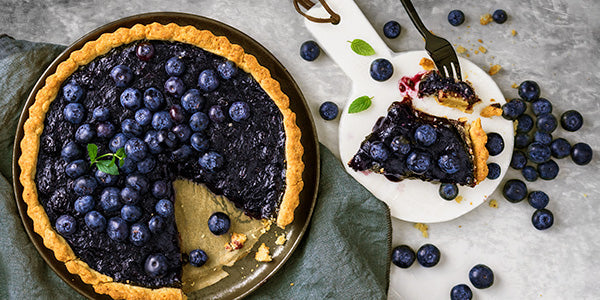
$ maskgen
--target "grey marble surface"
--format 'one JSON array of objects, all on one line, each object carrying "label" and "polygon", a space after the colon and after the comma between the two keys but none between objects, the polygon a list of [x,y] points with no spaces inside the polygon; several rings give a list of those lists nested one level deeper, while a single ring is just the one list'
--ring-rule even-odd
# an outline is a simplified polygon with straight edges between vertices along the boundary
[{"label": "grey marble surface", "polygon": [[[389,299],[447,299],[452,285],[468,282],[468,269],[478,263],[488,264],[496,273],[496,284],[487,290],[473,290],[476,299],[600,299],[599,269],[596,265],[600,256],[600,174],[597,151],[600,147],[600,117],[600,2],[595,0],[553,0],[457,1],[415,0],[415,6],[432,31],[468,49],[469,58],[485,70],[492,64],[500,64],[503,68],[494,78],[507,98],[517,97],[517,92],[510,85],[529,79],[537,81],[541,87],[543,96],[553,102],[555,116],[569,109],[578,109],[585,118],[584,127],[574,134],[558,129],[554,135],[564,137],[573,143],[583,141],[590,144],[596,155],[588,166],[577,166],[568,158],[557,161],[561,169],[557,180],[528,183],[529,189],[545,190],[551,198],[548,208],[555,214],[555,225],[543,233],[534,229],[529,221],[534,210],[525,202],[510,204],[497,190],[490,198],[498,200],[499,208],[491,208],[485,203],[461,218],[448,222],[429,225],[429,238],[423,238],[411,223],[393,220],[394,245],[407,244],[416,249],[422,244],[433,243],[442,250],[442,260],[438,266],[428,269],[415,265],[406,270],[392,266]],[[2,0],[0,4],[0,33],[6,33],[18,39],[68,44],[102,24],[137,13],[159,11],[175,11],[192,13],[216,19],[238,28],[264,45],[286,66],[299,84],[313,112],[321,142],[337,153],[337,121],[327,122],[318,118],[318,106],[324,101],[333,101],[343,106],[351,85],[350,81],[326,54],[309,64],[298,57],[299,44],[311,38],[290,1],[188,1],[133,0],[129,1],[71,1],[65,0],[31,1]],[[386,21],[396,19],[404,28],[399,38],[385,41],[395,51],[422,49],[423,42],[397,0],[355,0],[379,32]],[[503,25],[493,23],[483,27],[478,23],[480,15],[493,12],[497,8],[506,9],[510,19]],[[462,9],[468,18],[461,27],[451,27],[445,19],[450,9]],[[486,54],[474,54],[479,45],[478,38],[487,50]],[[522,177],[517,171],[511,169],[505,179]],[[517,31],[517,36],[510,35],[513,29]]]}]

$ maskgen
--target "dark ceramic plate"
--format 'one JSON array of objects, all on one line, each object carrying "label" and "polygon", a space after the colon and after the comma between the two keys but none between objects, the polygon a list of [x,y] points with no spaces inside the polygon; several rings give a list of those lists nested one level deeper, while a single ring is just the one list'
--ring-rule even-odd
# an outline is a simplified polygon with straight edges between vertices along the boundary
[{"label": "dark ceramic plate", "polygon": [[[247,53],[254,55],[263,66],[270,70],[272,77],[280,83],[283,91],[290,99],[290,106],[297,116],[297,123],[302,132],[301,142],[305,150],[303,158],[305,169],[303,174],[304,188],[300,195],[300,206],[296,209],[294,222],[285,228],[290,237],[284,246],[271,247],[273,251],[273,262],[257,264],[252,255],[248,255],[230,268],[224,268],[230,275],[213,285],[187,295],[193,299],[230,299],[244,297],[260,286],[281,268],[299,244],[310,220],[316,199],[319,177],[319,148],[314,124],[307,104],[299,88],[284,66],[266,49],[256,41],[236,29],[217,21],[199,16],[180,13],[164,12],[137,15],[125,18],[100,27],[75,42],[59,55],[43,74],[34,87],[22,112],[16,134],[13,159],[13,182],[18,209],[28,235],[40,254],[52,269],[70,286],[86,297],[97,299],[108,299],[109,297],[95,293],[91,285],[84,284],[78,276],[69,273],[63,263],[56,260],[52,251],[45,247],[40,236],[34,232],[32,220],[28,216],[26,212],[27,207],[22,198],[23,188],[18,179],[21,171],[18,165],[18,159],[21,155],[20,142],[23,136],[23,123],[28,117],[28,108],[33,104],[35,95],[44,84],[47,77],[55,72],[57,65],[69,56],[71,52],[79,49],[88,41],[97,39],[102,33],[112,32],[121,27],[130,27],[136,24],[148,24],[154,22],[165,24],[174,22],[180,25],[192,25],[200,29],[206,29],[218,36],[226,36],[232,43],[241,45]],[[263,242],[273,246],[276,234],[283,231],[276,228],[261,237],[254,250]]]}]

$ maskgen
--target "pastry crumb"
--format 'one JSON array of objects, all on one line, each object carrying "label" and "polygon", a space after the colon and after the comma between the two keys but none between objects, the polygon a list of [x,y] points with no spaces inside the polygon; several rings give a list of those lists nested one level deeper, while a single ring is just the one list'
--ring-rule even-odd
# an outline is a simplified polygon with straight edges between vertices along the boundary
[{"label": "pastry crumb", "polygon": [[463,197],[459,195],[459,196],[456,197],[455,200],[457,203],[461,203],[463,199]]},{"label": "pastry crumb", "polygon": [[262,221],[263,228],[259,231],[263,234],[270,230],[272,223],[273,223],[272,220],[268,220],[264,219]]},{"label": "pastry crumb", "polygon": [[513,83],[511,86],[511,88],[517,89],[519,86],[517,83]]},{"label": "pastry crumb", "polygon": [[517,31],[513,29],[512,31],[511,29],[511,34],[512,36],[516,36],[517,35]]},{"label": "pastry crumb", "polygon": [[496,200],[495,199],[491,199],[489,202],[489,206],[493,208],[498,208],[498,204]]},{"label": "pastry crumb", "polygon": [[290,286],[294,286],[294,285],[293,281],[291,284],[290,282]]},{"label": "pastry crumb", "polygon": [[284,233],[282,233],[282,234],[278,236],[275,242],[276,245],[281,245],[285,244],[285,243],[287,240]]},{"label": "pastry crumb", "polygon": [[462,225],[459,225],[458,228],[462,228]]},{"label": "pastry crumb", "polygon": [[427,71],[435,69],[435,65],[433,61],[427,58],[424,57],[420,60],[419,65],[424,68],[423,69]]},{"label": "pastry crumb", "polygon": [[231,237],[231,242],[225,244],[225,249],[228,251],[232,251],[237,250],[242,248],[247,239],[246,235],[242,233],[233,233]]},{"label": "pastry crumb", "polygon": [[476,40],[480,43],[483,43],[482,39],[480,39]]},{"label": "pastry crumb", "polygon": [[481,113],[480,111],[480,116],[488,118],[495,116],[501,116],[502,114],[502,110],[501,106],[497,103],[494,103],[482,109]]},{"label": "pastry crumb", "polygon": [[272,261],[272,258],[269,252],[269,247],[266,246],[265,243],[262,243],[260,247],[258,249],[255,255],[255,260],[261,262],[268,262]]},{"label": "pastry crumb", "polygon": [[482,15],[480,19],[480,24],[482,25],[486,25],[492,22],[493,20],[493,18],[491,14],[487,13],[487,14]]},{"label": "pastry crumb", "polygon": [[478,50],[482,53],[487,53],[487,49],[485,47],[481,46],[479,46]]},{"label": "pastry crumb", "polygon": [[475,50],[474,53],[477,54],[480,52],[477,50]]},{"label": "pastry crumb", "polygon": [[468,50],[462,46],[459,46],[456,48],[456,52],[460,54],[463,54]]},{"label": "pastry crumb", "polygon": [[412,226],[420,231],[421,231],[423,237],[428,238],[428,226],[426,224],[422,223],[416,223]]},{"label": "pastry crumb", "polygon": [[501,66],[497,64],[492,66],[491,65],[489,72],[488,70],[489,75],[494,75],[498,73],[500,71],[501,67]]}]

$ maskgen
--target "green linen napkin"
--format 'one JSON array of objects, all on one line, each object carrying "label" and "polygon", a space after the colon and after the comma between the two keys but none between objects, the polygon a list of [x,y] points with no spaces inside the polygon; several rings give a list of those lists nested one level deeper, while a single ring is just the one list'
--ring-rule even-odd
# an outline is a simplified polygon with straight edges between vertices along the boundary
[{"label": "green linen napkin", "polygon": [[[318,198],[311,223],[300,245],[283,268],[248,298],[255,299],[385,299],[388,290],[391,243],[391,223],[389,211],[386,205],[374,197],[347,174],[340,163],[328,149],[321,145],[321,179]],[[0,159],[0,299],[76,299],[82,297],[59,278],[45,263],[28,238],[17,211],[12,185],[11,165],[13,141],[19,115],[29,92],[43,71],[65,47],[57,45],[19,41],[6,36],[0,36],[0,125],[0,151],[2,155]]]}]

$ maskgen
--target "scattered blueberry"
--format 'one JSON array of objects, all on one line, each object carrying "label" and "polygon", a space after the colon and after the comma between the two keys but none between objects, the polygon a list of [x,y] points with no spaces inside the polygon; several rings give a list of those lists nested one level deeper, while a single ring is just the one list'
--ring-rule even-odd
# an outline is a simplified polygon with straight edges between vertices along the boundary
[{"label": "scattered blueberry", "polygon": [[147,108],[141,108],[136,111],[134,116],[135,120],[139,125],[144,126],[148,125],[151,123],[153,115],[151,111]]},{"label": "scattered blueberry", "polygon": [[232,104],[229,110],[229,115],[233,121],[239,122],[248,118],[249,118],[250,114],[250,107],[247,102],[241,101],[237,101]]},{"label": "scattered blueberry", "polygon": [[558,138],[551,142],[550,146],[551,152],[553,157],[558,158],[563,158],[568,156],[571,152],[571,146],[569,142],[563,138]]},{"label": "scattered blueberry", "polygon": [[85,215],[84,219],[87,226],[92,230],[96,232],[101,232],[105,230],[106,226],[106,220],[102,214],[101,214],[97,211],[90,211]]},{"label": "scattered blueberry", "polygon": [[205,100],[204,98],[197,89],[190,89],[182,96],[181,100],[181,104],[184,110],[188,112],[193,113],[201,111],[204,106]]},{"label": "scattered blueberry", "polygon": [[68,177],[73,178],[77,178],[83,175],[88,172],[89,163],[85,161],[80,159],[81,160],[75,160],[68,164],[65,168],[65,173]]},{"label": "scattered blueberry", "polygon": [[416,258],[416,254],[415,254],[414,250],[407,245],[403,245],[393,248],[392,253],[391,260],[393,264],[401,268],[409,268],[414,262]]},{"label": "scattered blueberry", "polygon": [[146,157],[147,153],[147,147],[145,143],[140,139],[135,137],[130,139],[126,142],[126,143],[124,147],[125,152],[128,158],[136,162],[142,160]]},{"label": "scattered blueberry", "polygon": [[224,161],[223,157],[219,154],[215,152],[208,152],[203,155],[203,156],[199,158],[199,163],[202,168],[208,171],[212,171],[221,168],[224,162]]},{"label": "scattered blueberry", "polygon": [[554,219],[552,212],[544,208],[543,209],[539,209],[534,212],[532,216],[532,223],[535,228],[539,230],[544,230],[549,228],[553,225]]},{"label": "scattered blueberry", "polygon": [[458,195],[458,191],[459,193],[458,187],[456,184],[446,183],[442,183],[440,186],[439,191],[439,195],[444,199],[449,201],[454,200]]},{"label": "scattered blueberry", "polygon": [[583,119],[582,115],[578,112],[574,110],[570,110],[565,112],[561,115],[561,117],[560,122],[563,129],[572,132],[576,131],[582,127],[583,123]]},{"label": "scattered blueberry", "polygon": [[112,78],[115,83],[117,87],[124,87],[128,85],[132,81],[133,77],[133,73],[131,69],[127,66],[123,65],[116,65],[118,66],[113,67],[110,73],[110,77]]},{"label": "scattered blueberry", "polygon": [[516,131],[520,133],[525,133],[530,132],[533,127],[533,118],[527,114],[523,114],[517,118],[517,126]]},{"label": "scattered blueberry", "polygon": [[63,86],[62,92],[63,90],[63,97],[69,102],[79,102],[84,94],[84,90],[81,86],[74,82],[70,82]]},{"label": "scattered blueberry", "polygon": [[110,186],[116,184],[118,180],[118,175],[115,175],[109,174],[99,170],[97,170],[94,174],[97,181],[101,186]]},{"label": "scattered blueberry", "polygon": [[237,66],[231,61],[227,60],[217,66],[217,71],[222,79],[228,80],[235,76],[237,74],[238,70]]},{"label": "scattered blueberry", "polygon": [[211,92],[215,90],[216,90],[219,85],[219,81],[217,75],[214,71],[210,69],[206,69],[201,72],[198,79],[198,85],[200,89],[206,92]]},{"label": "scattered blueberry", "polygon": [[503,188],[503,194],[506,199],[510,202],[515,203],[522,201],[527,195],[527,188],[524,182],[520,180],[516,179],[509,179],[505,184]]},{"label": "scattered blueberry", "polygon": [[536,121],[536,125],[539,131],[547,133],[552,133],[557,127],[557,121],[553,114],[543,114],[539,116],[538,116]]},{"label": "scattered blueberry", "polygon": [[154,114],[152,120],[152,127],[156,130],[170,130],[173,125],[171,118],[168,112],[164,111],[159,111]]},{"label": "scattered blueberry", "polygon": [[145,61],[149,61],[154,55],[155,51],[154,47],[151,43],[145,42],[138,44],[136,48],[136,55],[140,60]]},{"label": "scattered blueberry", "polygon": [[104,212],[111,213],[117,211],[120,206],[119,198],[120,200],[120,192],[118,188],[113,187],[104,188],[101,194],[99,206]]},{"label": "scattered blueberry", "polygon": [[509,101],[502,105],[502,111],[503,109],[502,116],[506,119],[511,120],[515,120],[524,113],[525,113],[527,107],[525,102],[520,99],[513,99]]},{"label": "scattered blueberry", "polygon": [[384,81],[388,79],[392,76],[394,69],[393,71],[393,66],[389,60],[383,58],[379,58],[374,60],[371,64],[370,69],[370,74],[373,79],[377,81]]},{"label": "scattered blueberry", "polygon": [[85,109],[83,105],[79,103],[68,103],[63,110],[63,115],[65,120],[73,124],[80,124],[83,120],[85,116]]},{"label": "scattered blueberry", "polygon": [[386,37],[391,39],[396,38],[400,35],[401,29],[401,28],[400,24],[396,21],[392,20],[385,23],[383,27],[383,32]]},{"label": "scattered blueberry", "polygon": [[173,96],[178,98],[182,96],[185,91],[185,86],[183,82],[180,78],[176,77],[171,77],[165,82],[164,87],[165,91]]},{"label": "scattered blueberry", "polygon": [[206,255],[205,251],[199,249],[195,249],[190,252],[189,257],[189,261],[190,265],[197,267],[199,267],[203,265],[207,262],[208,258],[207,253]]},{"label": "scattered blueberry", "polygon": [[300,48],[300,55],[304,60],[309,61],[314,61],[320,54],[320,49],[317,43],[311,40],[303,43]]},{"label": "scattered blueberry", "polygon": [[206,136],[200,133],[194,133],[190,138],[190,143],[192,147],[193,148],[199,152],[203,153],[204,152],[208,150],[209,146],[209,141]]},{"label": "scattered blueberry", "polygon": [[552,111],[552,105],[549,100],[548,100],[544,98],[538,98],[540,99],[534,101],[531,105],[532,112],[537,116],[544,114],[551,113]]},{"label": "scattered blueberry", "polygon": [[110,116],[110,112],[108,108],[99,106],[94,109],[93,114],[94,119],[98,121],[106,121],[108,120]]},{"label": "scattered blueberry", "polygon": [[209,217],[208,222],[208,227],[211,232],[216,235],[222,235],[228,232],[231,224],[230,219],[225,213],[221,212],[215,212]]},{"label": "scattered blueberry", "polygon": [[487,140],[486,147],[489,153],[489,155],[494,156],[499,155],[504,149],[504,141],[501,135],[495,132],[492,132],[487,134]]},{"label": "scattered blueberry", "polygon": [[136,221],[140,219],[142,215],[142,210],[137,206],[126,204],[121,209],[121,218],[126,221],[131,223]]},{"label": "scattered blueberry", "polygon": [[521,149],[525,148],[530,145],[530,144],[532,141],[532,139],[530,135],[526,133],[518,133],[515,135],[514,144],[515,148]]},{"label": "scattered blueberry", "polygon": [[319,110],[320,116],[325,120],[333,120],[338,116],[339,110],[338,106],[335,103],[328,101],[321,103]]},{"label": "scattered blueberry", "polygon": [[157,202],[155,206],[155,210],[157,214],[164,218],[168,218],[172,216],[174,211],[173,203],[169,200],[165,199],[162,199]]},{"label": "scattered blueberry", "polygon": [[189,123],[191,130],[196,132],[205,130],[208,126],[210,121],[208,116],[205,113],[201,112],[197,112],[193,114],[192,115],[189,120]]},{"label": "scattered blueberry", "polygon": [[79,147],[74,141],[70,141],[65,145],[61,151],[61,157],[62,157],[67,161],[71,161],[76,158],[80,157],[81,153],[81,151]]},{"label": "scattered blueberry", "polygon": [[450,297],[451,295],[451,300],[471,300],[473,296],[473,294],[471,290],[467,285],[463,284],[459,284],[455,286],[451,289]]},{"label": "scattered blueberry", "polygon": [[504,10],[500,9],[499,9],[495,11],[494,11],[492,15],[493,20],[497,23],[499,24],[503,24],[507,19],[507,14]]},{"label": "scattered blueberry", "polygon": [[407,168],[412,172],[416,174],[423,174],[431,168],[432,162],[432,158],[428,153],[424,152],[413,152],[408,155],[406,160]]},{"label": "scattered blueberry", "polygon": [[441,254],[438,248],[431,244],[425,244],[418,249],[416,254],[418,263],[425,267],[433,267],[439,262]]},{"label": "scattered blueberry", "polygon": [[96,133],[98,138],[103,139],[107,139],[113,137],[113,136],[115,132],[115,126],[110,122],[98,122],[96,126]]},{"label": "scattered blueberry", "polygon": [[530,182],[533,182],[537,180],[539,175],[535,167],[531,166],[526,166],[521,170],[522,175],[525,179],[526,180]]},{"label": "scattered blueberry", "polygon": [[106,230],[108,235],[111,239],[119,242],[123,242],[128,238],[129,232],[127,223],[119,217],[113,217],[107,221],[107,226]]},{"label": "scattered blueberry", "polygon": [[437,134],[435,130],[432,125],[426,124],[418,127],[415,132],[414,135],[415,140],[425,146],[429,146],[436,142],[437,137]]},{"label": "scattered blueberry", "polygon": [[170,76],[178,76],[182,75],[185,71],[186,67],[184,62],[183,61],[180,57],[175,56],[175,57],[170,58],[165,65],[165,69],[166,73]]},{"label": "scattered blueberry", "polygon": [[215,106],[210,107],[208,116],[212,121],[216,123],[220,123],[224,121],[225,120],[225,116],[221,107],[222,106],[217,105],[213,105]]},{"label": "scattered blueberry", "polygon": [[534,142],[529,145],[527,149],[527,155],[530,160],[534,163],[540,164],[541,163],[547,162],[551,157],[551,151],[549,146],[536,142]]},{"label": "scattered blueberry", "polygon": [[97,183],[95,179],[91,176],[85,175],[74,180],[73,185],[73,189],[76,194],[80,196],[87,195],[91,195],[97,187]]},{"label": "scattered blueberry", "polygon": [[493,285],[494,279],[494,275],[492,270],[487,266],[482,264],[478,264],[473,267],[469,272],[469,279],[475,288],[482,289],[488,288]]},{"label": "scattered blueberry", "polygon": [[541,191],[534,191],[529,193],[528,198],[528,203],[534,208],[538,209],[542,209],[546,207],[549,202],[549,198],[547,194],[545,192]]},{"label": "scattered blueberry", "polygon": [[170,189],[169,185],[166,181],[160,180],[153,182],[151,192],[154,197],[159,199],[164,198],[170,196]]},{"label": "scattered blueberry", "polygon": [[384,142],[376,141],[371,144],[369,151],[370,156],[375,160],[379,162],[383,162],[387,160],[389,155],[389,152],[387,148],[383,143]]},{"label": "scattered blueberry", "polygon": [[452,154],[444,154],[439,157],[438,161],[438,165],[442,171],[448,174],[453,174],[459,171],[460,169],[460,163],[458,158],[454,153]]},{"label": "scattered blueberry", "polygon": [[559,167],[557,163],[552,160],[542,163],[538,164],[537,169],[540,178],[546,180],[550,180],[554,179],[558,175],[559,169]]},{"label": "scattered blueberry", "polygon": [[588,144],[584,143],[578,143],[574,145],[573,145],[571,149],[571,157],[573,161],[574,162],[578,165],[586,165],[591,161],[593,156],[593,152],[591,148]]},{"label": "scattered blueberry", "polygon": [[126,119],[122,121],[121,126],[121,131],[128,137],[133,137],[141,135],[143,131],[143,129],[139,123],[132,119]]},{"label": "scattered blueberry", "polygon": [[138,223],[131,225],[130,232],[130,240],[133,244],[137,246],[141,246],[145,244],[150,238],[151,234],[147,226],[143,224]]},{"label": "scattered blueberry", "polygon": [[513,152],[510,164],[511,167],[518,170],[523,169],[527,163],[527,158],[523,152],[517,150],[513,151]]},{"label": "scattered blueberry", "polygon": [[524,81],[519,85],[518,92],[519,96],[526,101],[530,102],[534,101],[538,99],[540,95],[540,89],[538,85],[535,81],[527,80],[528,81]]},{"label": "scattered blueberry", "polygon": [[493,180],[499,178],[501,174],[501,167],[496,163],[495,163],[491,162],[493,163],[488,163],[488,171],[487,178]]},{"label": "scattered blueberry", "polygon": [[136,110],[140,108],[142,104],[142,96],[141,92],[137,89],[133,88],[127,88],[121,93],[120,98],[120,102],[123,107],[130,110]]},{"label": "scattered blueberry", "polygon": [[168,270],[167,259],[164,255],[159,253],[159,254],[150,255],[146,260],[144,266],[146,273],[153,277],[159,278],[164,276]]},{"label": "scattered blueberry", "polygon": [[550,145],[552,141],[552,135],[549,133],[542,132],[538,131],[536,131],[533,136],[533,141],[545,145]]},{"label": "scattered blueberry", "polygon": [[148,224],[149,230],[153,233],[161,233],[164,228],[165,224],[163,218],[157,215],[155,215],[149,220]]},{"label": "scattered blueberry", "polygon": [[64,236],[67,236],[73,234],[77,229],[77,223],[75,218],[69,215],[61,215],[56,221],[55,226],[58,233]]},{"label": "scattered blueberry", "polygon": [[114,153],[115,153],[119,150],[117,149],[123,148],[128,140],[128,138],[122,133],[118,133],[113,137],[109,143],[109,149]]},{"label": "scattered blueberry", "polygon": [[120,190],[120,197],[123,203],[131,205],[136,204],[140,199],[140,194],[135,188],[128,186],[127,186]]},{"label": "scattered blueberry", "polygon": [[163,94],[157,89],[153,87],[150,87],[144,91],[143,99],[145,107],[154,112],[159,110],[163,108],[165,104],[165,100]]},{"label": "scattered blueberry", "polygon": [[453,10],[449,12],[448,17],[448,22],[453,26],[458,26],[464,23],[465,19],[465,17],[464,13],[460,10]]}]

